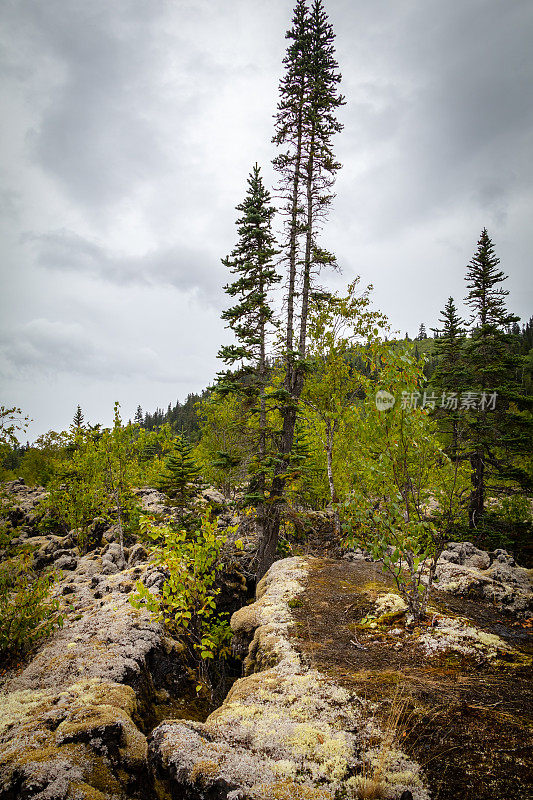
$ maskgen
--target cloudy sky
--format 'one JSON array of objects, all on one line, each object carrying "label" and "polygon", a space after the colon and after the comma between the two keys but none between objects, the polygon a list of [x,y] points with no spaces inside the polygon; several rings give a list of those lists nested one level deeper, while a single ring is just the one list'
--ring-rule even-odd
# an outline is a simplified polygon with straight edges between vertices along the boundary
[{"label": "cloudy sky", "polygon": [[[110,422],[114,400],[120,400],[126,419],[138,405],[153,410],[210,384],[217,370],[216,350],[227,335],[219,314],[228,305],[222,287],[228,278],[219,260],[235,245],[234,206],[242,200],[247,175],[256,159],[272,186],[272,122],[293,2],[284,0],[3,0],[0,9],[0,115],[0,216],[1,277],[0,358],[1,404],[19,404],[33,419],[29,436],[67,427],[79,402],[89,422]],[[531,279],[533,144],[533,3],[529,0],[325,0],[326,9],[337,33],[337,51],[347,103],[340,113],[345,126],[335,148],[344,166],[337,180],[337,197],[323,242],[336,253],[344,274],[330,278],[330,287],[340,289],[357,274],[374,285],[375,305],[387,314],[395,328],[414,336],[421,321],[434,326],[448,296],[464,297],[464,272],[483,226],[487,226],[508,279],[509,306],[526,321],[533,312]]]}]

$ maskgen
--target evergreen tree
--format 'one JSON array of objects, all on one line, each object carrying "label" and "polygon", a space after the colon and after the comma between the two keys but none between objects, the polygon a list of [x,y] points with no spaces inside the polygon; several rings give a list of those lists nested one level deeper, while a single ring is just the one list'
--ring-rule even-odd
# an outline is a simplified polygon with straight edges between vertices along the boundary
[{"label": "evergreen tree", "polygon": [[220,375],[218,390],[222,392],[233,391],[247,396],[251,405],[250,411],[258,413],[258,473],[256,477],[255,499],[260,503],[264,500],[265,480],[265,459],[267,447],[267,403],[265,394],[269,372],[267,361],[268,336],[274,328],[273,311],[269,302],[272,289],[281,279],[273,265],[273,259],[278,253],[271,227],[275,209],[271,204],[271,197],[261,178],[259,167],[256,163],[248,179],[248,190],[244,201],[235,208],[243,215],[237,220],[238,243],[227,258],[221,262],[238,278],[224,288],[231,298],[237,298],[237,303],[221,314],[235,334],[238,343],[224,346],[220,349],[218,357],[231,366],[238,365],[236,371]]},{"label": "evergreen tree", "polygon": [[332,189],[336,174],[341,165],[335,159],[332,147],[333,137],[343,129],[335,114],[345,100],[337,89],[341,79],[334,53],[334,33],[323,8],[322,0],[314,0],[310,6],[303,0],[298,0],[293,15],[292,26],[285,37],[290,41],[284,61],[285,71],[279,86],[280,98],[276,115],[274,143],[282,150],[273,162],[279,176],[278,191],[283,200],[282,211],[285,217],[284,257],[288,273],[286,302],[285,375],[284,387],[280,395],[283,426],[279,440],[279,452],[270,491],[269,512],[258,553],[258,576],[263,575],[275,558],[280,519],[280,506],[290,465],[297,415],[298,402],[302,392],[306,370],[307,327],[310,299],[314,291],[315,276],[324,266],[336,264],[334,256],[319,246],[316,238],[319,226],[325,219],[333,198]]},{"label": "evergreen tree", "polygon": [[431,329],[435,332],[435,350],[438,361],[437,367],[434,374],[435,382],[438,386],[451,391],[459,391],[465,384],[464,346],[466,333],[466,322],[459,315],[453,298],[449,297],[439,319],[442,324],[442,328]]},{"label": "evergreen tree", "polygon": [[77,409],[73,418],[72,427],[79,429],[83,427],[84,420],[84,416],[81,407],[78,403]]},{"label": "evergreen tree", "polygon": [[180,505],[184,505],[188,499],[194,496],[198,490],[199,471],[192,456],[192,449],[183,436],[179,436],[172,451],[166,460],[162,473],[157,481],[157,488],[172,498],[177,500]]},{"label": "evergreen tree", "polygon": [[[466,341],[465,358],[469,388],[480,394],[482,399],[478,408],[469,413],[469,438],[472,490],[470,499],[469,518],[471,527],[476,527],[484,512],[487,477],[487,469],[518,480],[527,485],[529,480],[522,469],[512,464],[512,456],[530,449],[531,415],[526,412],[531,406],[521,391],[521,365],[516,338],[509,331],[518,318],[507,311],[505,301],[508,292],[500,286],[506,277],[498,267],[500,260],[496,257],[493,244],[486,229],[482,230],[476,251],[468,266],[466,279],[469,292],[465,301],[472,311],[472,334]],[[493,398],[493,402],[486,402],[487,397]]]},{"label": "evergreen tree", "polygon": [[190,442],[198,440],[200,429],[200,424],[196,407],[202,398],[207,395],[208,390],[206,390],[200,395],[190,393],[187,397],[185,403],[181,404],[178,399],[173,409],[170,404],[166,412],[159,408],[152,414],[146,412],[142,425],[146,430],[151,431],[159,428],[166,423],[170,423],[175,432],[181,432]]},{"label": "evergreen tree", "polygon": [[523,326],[521,334],[522,340],[522,352],[527,353],[533,348],[533,317],[531,317],[529,321]]},{"label": "evergreen tree", "polygon": [[[248,177],[248,190],[244,201],[235,208],[243,214],[237,221],[239,240],[229,256],[221,261],[237,278],[234,282],[225,286],[225,291],[233,298],[237,298],[237,303],[222,313],[222,317],[233,331],[239,343],[223,346],[217,356],[229,365],[239,364],[238,377],[250,377],[253,386],[263,390],[265,384],[267,368],[266,354],[268,330],[273,324],[273,312],[269,302],[269,296],[273,286],[281,280],[273,265],[273,257],[279,253],[275,248],[275,240],[271,230],[272,219],[276,209],[270,205],[270,194],[263,184],[257,163]],[[223,374],[221,383],[231,380],[231,376]]]},{"label": "evergreen tree", "polygon": [[[519,318],[506,311],[505,298],[510,293],[498,285],[508,278],[498,267],[500,259],[496,257],[493,244],[484,227],[477,245],[477,249],[469,264],[466,279],[469,292],[465,302],[472,309],[473,315],[471,320],[477,327],[481,338],[489,336],[495,329],[499,330],[507,328]],[[482,330],[488,325],[493,329]]]},{"label": "evergreen tree", "polygon": [[436,367],[432,377],[432,383],[440,394],[440,399],[438,415],[453,458],[459,458],[459,444],[461,425],[461,411],[458,398],[459,392],[466,388],[467,382],[464,352],[464,346],[466,334],[465,321],[459,316],[453,298],[449,297],[439,319],[442,324],[442,329],[433,329],[435,336],[435,345]]},{"label": "evergreen tree", "polygon": [[143,425],[143,414],[142,409],[140,405],[138,405],[136,411],[134,419],[134,424],[137,424],[141,426]]},{"label": "evergreen tree", "polygon": [[419,332],[417,338],[419,341],[427,339],[427,337],[426,328],[424,323],[421,323],[419,328]]}]

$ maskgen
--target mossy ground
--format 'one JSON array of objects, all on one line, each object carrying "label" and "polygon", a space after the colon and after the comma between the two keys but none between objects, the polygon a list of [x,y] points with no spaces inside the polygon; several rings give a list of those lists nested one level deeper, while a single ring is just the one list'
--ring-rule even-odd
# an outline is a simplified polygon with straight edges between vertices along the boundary
[{"label": "mossy ground", "polygon": [[[531,667],[501,662],[488,663],[450,651],[428,659],[415,643],[418,632],[407,633],[402,621],[394,620],[375,628],[361,627],[360,623],[371,610],[378,593],[395,590],[379,565],[363,562],[350,563],[324,559],[310,562],[311,570],[301,606],[293,609],[299,648],[313,666],[361,696],[379,703],[378,716],[386,717],[391,705],[401,696],[404,707],[398,723],[397,737],[404,751],[421,764],[428,779],[433,800],[505,800],[525,800],[533,795],[533,761],[531,754],[533,723],[533,676]],[[533,653],[533,640],[530,630],[485,603],[435,592],[434,608],[447,615],[469,618],[483,631],[500,636],[506,643],[525,654]],[[422,624],[420,634],[428,629]]]}]

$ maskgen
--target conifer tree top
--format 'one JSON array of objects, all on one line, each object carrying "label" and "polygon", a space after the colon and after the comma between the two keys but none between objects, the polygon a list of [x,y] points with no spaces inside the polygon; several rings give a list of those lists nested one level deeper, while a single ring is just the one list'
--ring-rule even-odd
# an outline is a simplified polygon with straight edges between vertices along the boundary
[{"label": "conifer tree top", "polygon": [[494,246],[489,236],[486,228],[484,228],[477,244],[477,249],[467,268],[466,280],[469,291],[465,302],[473,311],[472,320],[476,326],[490,325],[501,328],[508,326],[516,318],[506,310],[505,297],[510,293],[501,287],[497,288],[507,277],[498,267],[500,260],[495,254]]},{"label": "conifer tree top", "polygon": [[266,327],[273,324],[273,311],[268,299],[273,286],[281,280],[273,265],[273,259],[278,253],[271,227],[275,209],[271,204],[270,192],[264,186],[259,167],[256,162],[248,178],[248,188],[244,201],[235,207],[242,215],[236,220],[238,241],[230,255],[221,261],[236,277],[234,281],[224,287],[227,294],[238,300],[234,305],[222,313],[222,317],[235,334],[238,344],[221,347],[219,357],[229,365],[240,361],[243,365],[254,366],[264,355]]}]

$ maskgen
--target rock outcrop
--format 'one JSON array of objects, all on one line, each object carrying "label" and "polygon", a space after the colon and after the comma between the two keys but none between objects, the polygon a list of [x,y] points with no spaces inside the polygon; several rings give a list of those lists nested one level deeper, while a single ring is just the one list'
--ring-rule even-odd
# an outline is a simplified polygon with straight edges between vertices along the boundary
[{"label": "rock outcrop", "polygon": [[[150,798],[155,796],[148,771],[146,734],[167,700],[185,694],[190,687],[190,675],[180,656],[181,645],[168,637],[160,624],[151,620],[146,612],[135,610],[128,601],[128,596],[138,578],[155,585],[160,577],[159,569],[145,562],[128,568],[122,559],[117,545],[108,545],[103,552],[83,555],[68,549],[53,562],[57,568],[63,559],[63,575],[54,589],[64,602],[64,626],[42,645],[25,669],[5,680],[0,699],[0,799],[7,800],[18,798],[45,800],[98,800],[127,797]],[[50,536],[37,541],[42,558],[60,553],[60,537]],[[106,562],[114,567],[105,575]]]},{"label": "rock outcrop", "polygon": [[316,670],[302,658],[291,640],[292,619],[290,605],[302,591],[307,571],[305,558],[292,558],[276,562],[258,586],[256,603],[233,614],[232,627],[237,637],[253,638],[245,664],[246,676],[236,682],[223,704],[203,723],[168,721],[156,728],[150,741],[150,761],[156,775],[172,796],[193,800],[236,799],[259,800],[306,798],[310,800],[331,800],[340,789],[355,794],[379,763],[386,763],[380,778],[383,796],[394,799],[409,789],[416,800],[428,798],[419,767],[398,750],[389,747],[385,760],[380,746],[385,746],[386,736],[371,719],[371,712],[362,699],[350,693]]},{"label": "rock outcrop", "polygon": [[451,542],[438,560],[436,575],[438,580],[437,588],[452,593],[480,598],[496,605],[507,612],[522,616],[529,614],[533,611],[533,571],[518,566],[511,555],[503,549],[498,549],[491,553],[480,550],[468,542]]},{"label": "rock outcrop", "polygon": [[[91,527],[92,552],[83,554],[74,534],[44,520],[40,504],[47,494],[16,481],[8,486],[11,499],[7,513],[18,545],[30,541],[35,569],[54,567],[59,576],[54,591],[63,604],[65,624],[46,641],[22,671],[4,676],[0,704],[0,800],[253,800],[325,800],[374,796],[394,800],[409,792],[415,800],[427,800],[429,793],[421,767],[401,750],[382,710],[382,694],[366,700],[364,685],[367,673],[385,681],[395,658],[409,670],[427,669],[444,680],[450,670],[479,669],[485,677],[520,676],[532,659],[493,629],[479,629],[472,606],[504,610],[513,625],[528,627],[523,617],[532,609],[531,572],[517,566],[503,549],[488,554],[469,543],[451,543],[439,561],[437,589],[464,597],[447,598],[455,607],[435,604],[423,626],[414,629],[404,624],[405,604],[364,551],[331,563],[309,558],[291,558],[276,562],[257,587],[256,600],[233,613],[234,648],[244,661],[244,677],[236,681],[222,705],[203,722],[192,721],[179,698],[190,695],[192,674],[183,657],[184,648],[145,612],[134,609],[127,599],[138,580],[157,593],[166,578],[165,570],[150,562],[148,549],[139,542],[120,548],[116,527],[99,518]],[[224,551],[225,570],[217,600],[221,610],[231,611],[242,603],[250,586],[256,542],[253,522],[247,517],[232,531]],[[323,656],[334,644],[348,657],[351,679],[341,684]],[[158,491],[143,488],[137,492],[146,512],[164,516],[174,511]],[[234,523],[234,513],[229,507],[215,508],[221,527]],[[212,495],[201,502],[219,503],[219,497]],[[314,605],[305,608],[308,594]]]}]

